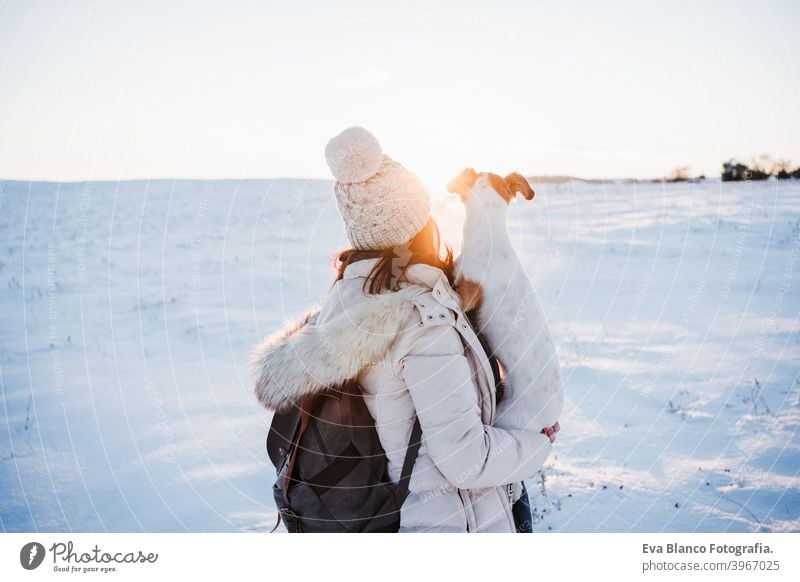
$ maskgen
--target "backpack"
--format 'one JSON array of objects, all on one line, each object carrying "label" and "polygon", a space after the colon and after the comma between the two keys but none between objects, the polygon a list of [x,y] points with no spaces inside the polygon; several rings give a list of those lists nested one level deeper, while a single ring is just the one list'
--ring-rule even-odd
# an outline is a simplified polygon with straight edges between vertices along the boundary
[{"label": "backpack", "polygon": [[273,486],[273,494],[278,513],[278,524],[282,519],[289,532],[397,532],[400,525],[400,509],[409,492],[408,486],[421,441],[421,428],[417,417],[414,422],[402,469],[399,483],[392,482],[388,475],[385,452],[380,443],[373,419],[365,404],[359,384],[354,379],[341,385],[307,397],[288,412],[275,412],[266,442],[269,457],[276,469],[277,477]]}]

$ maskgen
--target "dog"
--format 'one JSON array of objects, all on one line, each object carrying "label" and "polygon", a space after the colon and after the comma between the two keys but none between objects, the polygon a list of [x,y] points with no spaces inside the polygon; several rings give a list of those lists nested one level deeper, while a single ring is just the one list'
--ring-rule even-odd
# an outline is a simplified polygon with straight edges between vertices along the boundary
[{"label": "dog", "polygon": [[471,168],[467,168],[447,185],[448,191],[459,195],[466,211],[463,233],[463,246],[455,266],[455,287],[462,299],[464,311],[468,313],[476,330],[487,341],[490,352],[499,360],[502,375],[503,397],[498,404],[495,425],[504,428],[535,430],[545,433],[553,442],[555,433],[560,429],[558,420],[563,408],[563,382],[555,345],[542,308],[530,279],[512,245],[506,222],[508,204],[518,195],[530,201],[536,195],[526,178],[516,172],[503,177],[493,173],[477,173]]}]

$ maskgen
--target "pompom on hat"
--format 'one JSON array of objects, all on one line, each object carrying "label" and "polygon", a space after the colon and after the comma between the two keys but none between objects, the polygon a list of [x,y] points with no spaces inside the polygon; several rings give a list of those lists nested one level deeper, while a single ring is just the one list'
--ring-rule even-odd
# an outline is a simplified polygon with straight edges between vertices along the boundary
[{"label": "pompom on hat", "polygon": [[338,208],[344,222],[348,238],[353,247],[360,250],[377,250],[405,244],[424,227],[430,217],[431,202],[428,192],[417,176],[383,153],[378,140],[366,129],[352,126],[330,140],[325,149],[327,163],[336,180],[334,188]]}]

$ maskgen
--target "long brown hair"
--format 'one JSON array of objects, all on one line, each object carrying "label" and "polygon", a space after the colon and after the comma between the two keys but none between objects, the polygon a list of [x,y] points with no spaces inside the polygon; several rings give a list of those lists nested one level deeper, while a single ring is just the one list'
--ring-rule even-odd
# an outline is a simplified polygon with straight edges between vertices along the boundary
[{"label": "long brown hair", "polygon": [[397,270],[416,263],[424,263],[442,269],[449,282],[453,286],[454,270],[453,250],[447,243],[442,244],[440,233],[437,225],[433,218],[429,218],[424,227],[405,245],[377,250],[360,250],[349,248],[338,252],[333,259],[333,265],[337,275],[335,281],[342,280],[346,267],[358,261],[369,259],[379,259],[375,266],[370,272],[364,284],[364,291],[375,295],[384,289],[392,291],[398,274]]}]

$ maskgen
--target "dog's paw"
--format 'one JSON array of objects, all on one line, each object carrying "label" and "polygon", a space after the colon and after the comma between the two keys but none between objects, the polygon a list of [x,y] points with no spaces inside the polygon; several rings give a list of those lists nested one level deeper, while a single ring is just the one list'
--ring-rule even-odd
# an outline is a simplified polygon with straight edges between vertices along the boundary
[{"label": "dog's paw", "polygon": [[552,444],[555,439],[555,435],[560,429],[560,425],[558,421],[550,427],[542,428],[541,433],[545,434],[550,440]]}]

